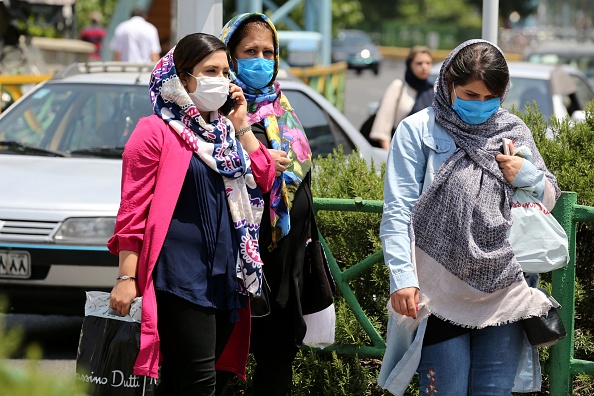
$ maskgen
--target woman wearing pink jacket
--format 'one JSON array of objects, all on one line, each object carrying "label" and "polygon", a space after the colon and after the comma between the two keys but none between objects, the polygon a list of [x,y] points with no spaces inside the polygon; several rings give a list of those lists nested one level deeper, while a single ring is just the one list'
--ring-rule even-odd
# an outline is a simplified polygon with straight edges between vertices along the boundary
[{"label": "woman wearing pink jacket", "polygon": [[[121,202],[114,235],[108,243],[109,250],[119,256],[119,273],[111,295],[110,307],[126,315],[134,297],[143,296],[140,350],[134,369],[135,374],[157,378],[161,367],[159,393],[170,395],[214,395],[216,379],[215,368],[231,371],[244,378],[249,344],[250,319],[248,297],[261,294],[262,268],[258,243],[258,232],[264,205],[262,194],[270,190],[276,173],[268,151],[254,136],[246,119],[246,101],[241,88],[229,82],[228,53],[224,44],[214,36],[196,33],[185,37],[155,65],[150,82],[150,96],[155,114],[140,120],[124,149]],[[230,96],[235,100],[228,114],[220,109]]]}]

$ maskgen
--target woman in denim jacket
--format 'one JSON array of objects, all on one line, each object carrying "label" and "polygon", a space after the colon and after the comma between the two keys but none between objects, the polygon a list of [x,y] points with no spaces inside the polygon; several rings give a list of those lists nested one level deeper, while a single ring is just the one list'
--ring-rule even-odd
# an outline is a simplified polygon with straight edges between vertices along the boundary
[{"label": "woman in denim jacket", "polygon": [[[390,297],[387,347],[378,381],[381,386],[396,395],[402,395],[414,374],[418,372],[421,395],[503,395],[540,390],[541,376],[537,350],[528,343],[521,322],[525,318],[542,315],[550,309],[551,303],[544,295],[528,285],[506,236],[512,222],[510,200],[516,187],[526,189],[551,210],[560,194],[555,177],[546,168],[527,127],[519,118],[499,107],[509,90],[509,71],[503,54],[499,48],[484,40],[470,40],[455,48],[443,63],[435,88],[435,98],[431,107],[408,117],[398,127],[390,148],[386,171],[383,218],[380,230],[386,263],[390,271]],[[502,154],[502,138],[512,139],[515,145],[528,147],[534,154],[532,162]]]}]

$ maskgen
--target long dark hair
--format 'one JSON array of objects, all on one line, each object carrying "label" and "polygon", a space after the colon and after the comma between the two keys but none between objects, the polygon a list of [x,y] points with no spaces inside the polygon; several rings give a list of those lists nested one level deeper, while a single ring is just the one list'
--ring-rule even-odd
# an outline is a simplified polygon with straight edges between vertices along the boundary
[{"label": "long dark hair", "polygon": [[203,33],[192,33],[182,38],[177,44],[173,54],[174,64],[178,73],[187,72],[191,72],[195,65],[197,64],[209,55],[217,51],[225,51],[229,60],[229,52],[226,45],[218,38],[212,35]]},{"label": "long dark hair", "polygon": [[505,93],[509,80],[509,71],[507,63],[502,53],[495,47],[487,43],[482,42],[470,45],[460,50],[453,60],[449,68],[446,72],[447,80],[450,84],[459,85],[464,85],[478,80],[483,81],[488,90],[494,95],[501,97]]}]

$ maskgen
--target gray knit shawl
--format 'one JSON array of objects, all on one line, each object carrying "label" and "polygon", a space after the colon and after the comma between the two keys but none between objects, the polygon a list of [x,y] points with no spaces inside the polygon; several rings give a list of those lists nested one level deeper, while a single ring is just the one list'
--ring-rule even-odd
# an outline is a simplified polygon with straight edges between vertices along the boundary
[{"label": "gray knit shawl", "polygon": [[[535,145],[531,132],[520,118],[501,108],[483,124],[473,125],[465,123],[452,108],[449,89],[444,75],[454,58],[462,48],[478,42],[489,42],[482,40],[470,40],[460,45],[450,53],[443,63],[435,87],[435,97],[433,103],[436,121],[450,133],[458,148],[441,166],[428,190],[420,196],[412,212],[413,237],[416,245],[458,278],[482,292],[491,293],[524,279],[505,232],[511,227],[510,199],[513,194],[513,188],[505,179],[495,159],[496,154],[502,153],[502,138],[511,138],[517,146],[527,145],[534,155],[533,164],[545,173],[559,195],[556,179],[548,171]],[[509,83],[502,100],[508,95]]]}]

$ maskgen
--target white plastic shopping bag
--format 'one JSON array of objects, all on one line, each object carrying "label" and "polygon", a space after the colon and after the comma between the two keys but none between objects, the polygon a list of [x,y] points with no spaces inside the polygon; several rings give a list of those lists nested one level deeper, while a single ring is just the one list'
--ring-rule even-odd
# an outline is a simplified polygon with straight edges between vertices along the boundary
[{"label": "white plastic shopping bag", "polygon": [[333,344],[335,339],[335,331],[336,317],[334,303],[321,311],[310,314],[303,315],[307,327],[306,334],[303,341],[303,344],[311,347],[323,348]]},{"label": "white plastic shopping bag", "polygon": [[512,210],[513,224],[508,233],[508,238],[518,261],[525,273],[542,273],[552,271],[565,266],[569,261],[568,238],[563,228],[541,202],[534,198],[527,192],[521,189],[517,189],[512,199]]}]

